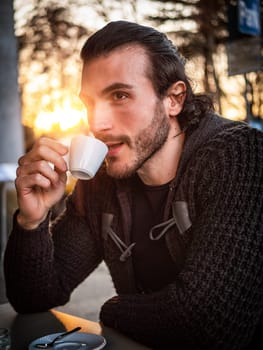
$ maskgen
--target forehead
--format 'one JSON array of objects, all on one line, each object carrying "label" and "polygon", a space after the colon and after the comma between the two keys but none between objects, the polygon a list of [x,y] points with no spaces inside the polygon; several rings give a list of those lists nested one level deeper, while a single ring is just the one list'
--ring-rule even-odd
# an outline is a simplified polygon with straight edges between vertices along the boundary
[{"label": "forehead", "polygon": [[145,49],[138,45],[135,44],[131,45],[126,45],[116,48],[108,53],[101,55],[97,57],[84,62],[83,66],[82,79],[82,84],[96,80],[103,79],[115,79],[122,80],[133,79],[141,77],[148,77],[149,67],[150,65],[148,56]]},{"label": "forehead", "polygon": [[105,52],[98,55],[94,58],[92,58],[85,63],[89,64],[88,63],[101,58],[106,58],[104,59],[110,58],[115,56],[130,57],[134,59],[138,58],[139,60],[143,60],[148,61],[148,55],[146,50],[142,45],[135,43],[127,43],[129,44],[124,44],[113,49],[108,52]]}]

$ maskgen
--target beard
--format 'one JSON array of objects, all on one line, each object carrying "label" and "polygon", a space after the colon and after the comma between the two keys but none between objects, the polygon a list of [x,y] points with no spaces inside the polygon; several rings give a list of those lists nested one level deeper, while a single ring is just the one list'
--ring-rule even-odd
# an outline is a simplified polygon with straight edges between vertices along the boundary
[{"label": "beard", "polygon": [[134,140],[132,140],[128,137],[124,135],[118,138],[129,147],[133,155],[131,160],[126,160],[126,163],[117,164],[122,162],[116,157],[107,158],[106,162],[108,175],[117,179],[122,179],[130,177],[138,171],[144,164],[148,160],[159,151],[167,140],[170,128],[170,124],[168,120],[168,117],[165,112],[162,102],[158,101],[156,104],[153,117],[148,126],[143,129],[135,136]]}]

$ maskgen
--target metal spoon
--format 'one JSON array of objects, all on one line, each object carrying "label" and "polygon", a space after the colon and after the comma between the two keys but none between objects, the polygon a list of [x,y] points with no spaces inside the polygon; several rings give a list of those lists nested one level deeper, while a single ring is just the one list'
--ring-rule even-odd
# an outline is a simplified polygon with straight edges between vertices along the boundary
[{"label": "metal spoon", "polygon": [[34,347],[41,349],[46,349],[52,347],[54,344],[56,342],[62,338],[72,333],[79,331],[81,328],[82,327],[77,327],[71,330],[60,334],[51,341],[52,342],[47,343],[43,343],[35,344]]},{"label": "metal spoon", "polygon": [[88,344],[82,343],[62,341],[63,342],[58,342],[53,345],[52,349],[61,350],[70,350],[68,349],[75,350],[91,350],[95,348],[90,348]]}]

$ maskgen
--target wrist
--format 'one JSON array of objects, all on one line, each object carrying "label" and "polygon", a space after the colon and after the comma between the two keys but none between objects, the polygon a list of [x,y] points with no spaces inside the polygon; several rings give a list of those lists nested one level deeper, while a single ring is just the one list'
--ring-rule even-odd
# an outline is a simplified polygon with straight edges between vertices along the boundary
[{"label": "wrist", "polygon": [[20,227],[21,226],[23,229],[28,230],[33,230],[39,227],[40,224],[46,219],[47,215],[46,215],[40,220],[35,221],[29,220],[20,212],[18,212],[16,219]]}]

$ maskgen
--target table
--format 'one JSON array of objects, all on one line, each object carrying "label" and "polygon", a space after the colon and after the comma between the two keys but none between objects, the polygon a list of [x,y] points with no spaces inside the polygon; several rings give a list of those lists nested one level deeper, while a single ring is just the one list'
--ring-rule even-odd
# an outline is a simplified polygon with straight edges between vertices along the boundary
[{"label": "table", "polygon": [[39,337],[49,334],[69,330],[77,326],[82,327],[81,331],[96,334],[102,335],[106,338],[107,344],[104,349],[107,350],[149,350],[149,348],[137,343],[118,332],[110,328],[101,326],[99,323],[91,321],[55,310],[33,314],[20,315],[15,312],[9,303],[0,305],[0,327],[10,328],[11,334],[11,350],[27,350],[30,342]]}]

